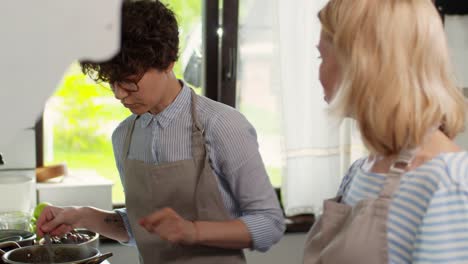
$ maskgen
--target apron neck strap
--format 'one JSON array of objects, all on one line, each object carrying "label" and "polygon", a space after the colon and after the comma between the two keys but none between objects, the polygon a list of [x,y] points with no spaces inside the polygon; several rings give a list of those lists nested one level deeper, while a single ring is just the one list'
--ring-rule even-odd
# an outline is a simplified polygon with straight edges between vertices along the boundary
[{"label": "apron neck strap", "polygon": [[132,121],[132,123],[128,128],[125,139],[124,144],[123,155],[123,159],[126,160],[128,156],[130,144],[132,136],[136,121],[139,117],[140,116],[136,116]]},{"label": "apron neck strap", "polygon": [[206,156],[206,149],[204,135],[204,128],[199,122],[197,113],[196,109],[197,101],[197,96],[191,88],[191,105],[192,127],[192,136],[191,134],[192,142],[192,156],[196,163],[197,164],[203,164]]},{"label": "apron neck strap", "polygon": [[389,171],[386,175],[384,185],[379,195],[385,198],[391,198],[398,188],[400,184],[401,177],[407,170],[410,166],[417,150],[402,150],[396,159],[390,167]]},{"label": "apron neck strap", "polygon": [[204,129],[199,122],[196,112],[196,108],[197,96],[193,89],[191,89],[191,107],[192,125],[192,132],[200,131],[203,135]]}]

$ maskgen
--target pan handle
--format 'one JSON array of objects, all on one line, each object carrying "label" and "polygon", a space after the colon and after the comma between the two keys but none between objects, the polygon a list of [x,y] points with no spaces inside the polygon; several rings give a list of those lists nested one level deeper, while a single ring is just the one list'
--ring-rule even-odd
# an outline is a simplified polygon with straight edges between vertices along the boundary
[{"label": "pan handle", "polygon": [[0,239],[0,243],[3,242],[13,241],[14,242],[18,242],[23,240],[22,236],[15,235],[13,236],[5,237]]},{"label": "pan handle", "polygon": [[0,257],[4,255],[6,252],[3,250],[2,249],[9,247],[19,248],[21,247],[18,243],[11,241],[6,241],[8,242],[4,242],[0,243]]}]

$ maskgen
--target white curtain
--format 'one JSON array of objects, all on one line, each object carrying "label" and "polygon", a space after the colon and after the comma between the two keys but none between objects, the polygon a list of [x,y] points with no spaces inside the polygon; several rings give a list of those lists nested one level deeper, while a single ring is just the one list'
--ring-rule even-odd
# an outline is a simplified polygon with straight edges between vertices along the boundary
[{"label": "white curtain", "polygon": [[335,195],[344,174],[351,163],[365,152],[350,119],[341,124],[327,114],[327,106],[323,99],[322,87],[318,79],[318,71],[320,62],[318,58],[319,54],[315,46],[318,44],[321,27],[316,14],[325,4],[327,0],[275,0],[276,6],[278,51],[280,55],[279,71],[280,77],[280,100],[282,112],[282,124],[284,163],[282,187],[282,195],[285,211],[288,216],[307,213],[320,213],[322,200]]},{"label": "white curtain", "polygon": [[[445,30],[447,35],[448,43],[451,54],[451,58],[455,68],[456,75],[458,79],[458,85],[463,88],[463,92],[468,99],[468,30],[466,30],[468,27],[468,16],[445,16]],[[468,129],[465,129],[465,131],[457,136],[455,141],[463,148],[468,148]]]}]

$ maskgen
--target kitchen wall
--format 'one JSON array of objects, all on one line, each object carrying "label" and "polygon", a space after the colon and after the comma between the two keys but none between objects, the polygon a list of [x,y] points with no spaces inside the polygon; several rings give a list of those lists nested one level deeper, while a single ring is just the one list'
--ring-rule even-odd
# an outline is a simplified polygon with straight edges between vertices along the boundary
[{"label": "kitchen wall", "polygon": [[[7,144],[5,148],[1,149],[0,150],[4,159],[5,164],[0,166],[0,171],[15,169],[30,169],[36,167],[35,140],[35,133],[33,129],[25,129],[19,133]],[[8,129],[8,124],[2,124],[3,129]]]}]

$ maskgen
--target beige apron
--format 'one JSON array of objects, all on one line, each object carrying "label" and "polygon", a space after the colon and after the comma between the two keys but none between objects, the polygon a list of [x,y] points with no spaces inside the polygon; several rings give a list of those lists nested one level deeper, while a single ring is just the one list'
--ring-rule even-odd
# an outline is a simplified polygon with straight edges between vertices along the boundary
[{"label": "beige apron", "polygon": [[146,264],[151,263],[166,264],[164,263],[217,264],[223,263],[230,264],[238,264],[245,263],[245,258],[242,250],[234,250],[203,246],[183,246],[164,241],[156,235],[149,233],[138,224],[139,219],[163,208],[170,207],[186,220],[195,221],[221,221],[232,220],[223,204],[216,177],[209,164],[208,155],[206,151],[203,129],[196,117],[196,95],[192,90],[191,101],[192,125],[192,159],[166,163],[158,165],[150,164],[135,160],[131,160],[127,158],[132,135],[136,119],[130,127],[125,140],[124,151],[125,192],[127,212],[139,252],[141,261]]},{"label": "beige apron", "polygon": [[398,189],[401,177],[405,171],[401,168],[406,168],[410,162],[412,157],[409,153],[402,153],[390,168],[389,172],[386,176],[383,188],[376,199],[372,199],[360,201],[354,207],[341,203],[341,196],[329,200],[325,200],[323,206],[323,213],[319,220],[310,230],[306,243],[304,257],[304,264],[316,264],[320,263],[327,264],[371,264],[388,263],[387,221],[388,213],[393,193]]}]

